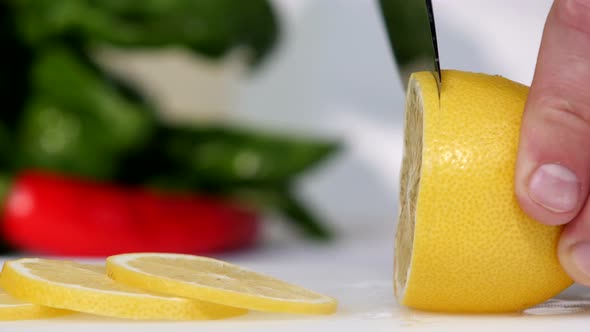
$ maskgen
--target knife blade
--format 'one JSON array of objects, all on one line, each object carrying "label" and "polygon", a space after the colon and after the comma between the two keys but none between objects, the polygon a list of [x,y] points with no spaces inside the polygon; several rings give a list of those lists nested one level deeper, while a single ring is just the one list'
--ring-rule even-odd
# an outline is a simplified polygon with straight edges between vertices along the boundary
[{"label": "knife blade", "polygon": [[418,71],[431,71],[438,82],[439,93],[442,82],[434,13],[431,0],[379,0],[380,8],[391,49],[396,63],[400,71],[400,77],[405,85],[411,73]]}]

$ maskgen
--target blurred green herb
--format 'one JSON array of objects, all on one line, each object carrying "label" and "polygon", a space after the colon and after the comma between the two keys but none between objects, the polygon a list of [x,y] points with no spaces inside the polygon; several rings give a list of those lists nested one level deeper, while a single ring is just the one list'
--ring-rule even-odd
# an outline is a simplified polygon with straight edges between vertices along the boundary
[{"label": "blurred green herb", "polygon": [[145,0],[5,0],[0,3],[0,36],[5,46],[0,58],[0,97],[4,103],[0,116],[0,193],[5,193],[11,176],[21,169],[38,168],[108,181],[159,188],[163,190],[197,191],[240,199],[264,209],[277,210],[299,227],[303,234],[316,238],[326,238],[331,233],[293,194],[293,185],[298,176],[323,162],[337,150],[338,144],[235,128],[202,126],[178,127],[159,123],[155,112],[138,91],[110,75],[93,61],[89,50],[95,45],[134,48],[182,47],[213,59],[221,57],[237,47],[244,47],[250,51],[252,66],[261,63],[277,41],[280,32],[277,17],[267,0]]},{"label": "blurred green herb", "polygon": [[423,1],[393,0],[379,0],[380,10],[386,19],[384,22],[388,31],[390,32],[389,41],[395,45],[395,55],[397,63],[402,67],[420,59],[425,56],[430,56],[432,47],[430,40],[430,33],[429,26],[424,26],[424,5]]},{"label": "blurred green herb", "polygon": [[22,38],[32,45],[41,45],[53,40],[67,40],[81,44],[102,43],[126,47],[160,47],[173,45],[186,47],[215,58],[240,45],[247,46],[253,54],[253,60],[257,61],[266,55],[275,42],[278,34],[278,23],[271,7],[267,0],[250,0],[246,1],[224,0],[147,0],[143,1],[131,0],[8,0],[12,11],[15,15],[16,27]]},{"label": "blurred green herb", "polygon": [[124,97],[73,52],[64,47],[46,47],[39,51],[31,69],[31,94],[22,114],[19,131],[18,144],[21,152],[18,166],[41,168],[68,172],[73,174],[104,179],[108,179],[114,176],[123,155],[135,150],[145,148],[154,126],[154,119],[151,112],[146,111],[142,106]]}]

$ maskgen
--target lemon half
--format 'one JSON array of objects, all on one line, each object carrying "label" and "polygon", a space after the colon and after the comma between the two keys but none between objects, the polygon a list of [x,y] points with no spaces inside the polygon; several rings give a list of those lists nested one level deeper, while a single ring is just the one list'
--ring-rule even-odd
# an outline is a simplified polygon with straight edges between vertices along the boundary
[{"label": "lemon half", "polygon": [[434,76],[428,72],[415,73],[410,77],[407,90],[404,151],[401,171],[399,220],[396,237],[394,280],[395,294],[401,304],[413,308],[432,311],[485,313],[518,311],[542,302],[556,295],[573,283],[560,266],[557,255],[557,243],[563,227],[543,225],[530,218],[520,209],[514,193],[514,175],[521,118],[529,88],[500,76],[443,70],[443,81],[440,98]]}]

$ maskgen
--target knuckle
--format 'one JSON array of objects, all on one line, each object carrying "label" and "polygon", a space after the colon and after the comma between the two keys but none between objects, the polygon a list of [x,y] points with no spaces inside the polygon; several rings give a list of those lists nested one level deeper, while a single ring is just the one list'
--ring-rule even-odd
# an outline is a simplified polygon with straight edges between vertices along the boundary
[{"label": "knuckle", "polygon": [[590,135],[590,109],[586,109],[585,107],[579,107],[565,99],[557,97],[546,97],[539,100],[538,109],[542,110],[541,115],[545,124],[566,130],[573,134],[579,134]]},{"label": "knuckle", "polygon": [[558,20],[564,25],[580,32],[590,37],[590,0],[557,0],[555,3],[555,8]]}]

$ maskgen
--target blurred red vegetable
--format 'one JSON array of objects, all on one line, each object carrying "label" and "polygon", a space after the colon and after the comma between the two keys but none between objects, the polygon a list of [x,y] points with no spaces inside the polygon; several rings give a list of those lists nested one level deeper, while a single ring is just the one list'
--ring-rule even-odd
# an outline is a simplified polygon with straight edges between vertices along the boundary
[{"label": "blurred red vegetable", "polygon": [[126,252],[170,252],[200,254],[247,247],[255,244],[259,228],[258,216],[255,212],[235,203],[203,195],[162,193],[136,188],[129,188],[41,172],[26,172],[17,177],[8,196],[4,211],[3,230],[6,240],[13,246],[21,250],[51,255],[82,256],[103,256]]}]

